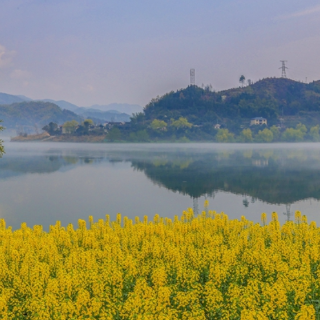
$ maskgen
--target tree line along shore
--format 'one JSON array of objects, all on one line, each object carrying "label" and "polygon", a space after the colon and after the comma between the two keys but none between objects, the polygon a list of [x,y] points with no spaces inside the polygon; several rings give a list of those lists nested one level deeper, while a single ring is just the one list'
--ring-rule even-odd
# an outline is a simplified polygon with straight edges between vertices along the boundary
[{"label": "tree line along shore", "polygon": [[304,124],[299,123],[293,128],[287,128],[283,130],[281,127],[274,125],[268,128],[266,124],[242,129],[238,136],[231,132],[227,128],[214,126],[212,134],[208,134],[202,137],[202,133],[198,127],[194,127],[187,119],[182,117],[177,120],[173,121],[169,124],[161,120],[154,119],[148,128],[134,132],[127,131],[124,123],[110,123],[95,125],[90,118],[79,124],[75,121],[66,122],[63,126],[59,126],[55,123],[50,123],[43,128],[44,133],[27,135],[28,134],[22,134],[12,138],[11,141],[23,141],[88,142],[193,142],[198,141],[227,143],[226,142],[250,143],[255,142],[259,143],[282,142],[300,142],[304,141],[311,142],[320,142],[319,125],[312,126],[308,129]]}]

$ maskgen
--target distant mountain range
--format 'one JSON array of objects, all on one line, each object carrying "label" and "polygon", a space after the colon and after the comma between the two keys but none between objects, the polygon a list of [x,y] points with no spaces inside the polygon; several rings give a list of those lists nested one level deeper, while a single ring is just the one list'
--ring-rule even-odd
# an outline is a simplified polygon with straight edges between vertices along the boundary
[{"label": "distant mountain range", "polygon": [[69,110],[73,112],[78,113],[77,111],[80,109],[82,109],[73,104],[63,100],[58,100],[58,101],[50,99],[42,99],[44,100],[39,100],[41,101],[50,102],[55,104],[61,108],[62,109],[64,109]]},{"label": "distant mountain range", "polygon": [[94,122],[99,122],[98,119],[101,120],[108,122],[129,122],[130,120],[130,115],[129,115],[125,113],[119,113],[121,112],[114,110],[104,111],[96,110],[98,109],[80,108],[84,110],[79,110],[78,113],[79,115],[84,117],[85,118],[90,118],[94,120]]},{"label": "distant mountain range", "polygon": [[21,102],[18,102],[6,105],[0,105],[0,119],[4,121],[1,124],[7,128],[15,128],[19,130],[19,127],[29,127],[22,130],[27,132],[40,130],[42,127],[50,122],[54,122],[60,124],[71,120],[75,120],[79,122],[83,120],[82,117],[69,110],[63,109],[63,110],[58,106],[50,102],[38,101],[25,101]]},{"label": "distant mountain range", "polygon": [[[49,113],[46,119],[59,119],[55,122],[68,121],[62,116],[57,118],[48,111],[48,103],[52,106],[53,104],[57,106],[61,109],[60,111],[66,110],[65,114],[68,114],[67,118],[73,114],[74,119],[76,120],[88,118],[93,119],[95,123],[104,122],[130,122],[130,116],[134,113],[140,112],[144,109],[139,105],[123,104],[114,103],[107,105],[95,105],[88,107],[80,107],[67,101],[49,99],[35,100],[22,95],[12,95],[4,93],[0,93],[0,119],[5,121],[4,126],[11,127],[24,124],[25,125],[33,125],[36,123],[42,125],[42,117],[33,117],[33,115],[27,115],[28,109],[30,112],[30,105],[24,103],[27,102],[38,102],[32,106],[43,110],[42,111],[38,110],[40,115],[42,112],[49,112]],[[23,110],[19,107],[26,108],[25,112],[21,113]]]},{"label": "distant mountain range", "polygon": [[86,108],[88,108],[97,109],[103,111],[117,111],[121,113],[124,113],[132,115],[132,114],[142,112],[144,108],[139,105],[133,104],[127,104],[111,103],[113,104],[103,105],[98,105],[96,104],[89,107]]},{"label": "distant mountain range", "polygon": [[27,98],[28,97],[22,98],[23,96],[12,95],[4,93],[0,93],[0,105],[5,105],[9,104],[22,102],[24,101],[28,101]]},{"label": "distant mountain range", "polygon": [[62,109],[70,110],[78,114],[83,114],[84,110],[108,112],[121,114],[122,113],[130,115],[134,113],[142,112],[144,107],[134,104],[126,104],[114,103],[106,105],[100,105],[96,104],[91,106],[84,107],[80,107],[76,105],[64,100],[42,99],[32,99],[22,95],[13,95],[4,93],[0,93],[0,105],[4,105],[8,104],[21,102],[26,101],[40,101],[49,102],[53,103],[57,105]]}]

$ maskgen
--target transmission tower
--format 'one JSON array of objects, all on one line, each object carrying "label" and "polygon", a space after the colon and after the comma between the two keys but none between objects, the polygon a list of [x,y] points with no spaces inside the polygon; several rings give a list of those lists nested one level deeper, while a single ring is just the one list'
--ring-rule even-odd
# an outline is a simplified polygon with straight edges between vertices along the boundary
[{"label": "transmission tower", "polygon": [[195,69],[190,69],[190,85],[195,85]]},{"label": "transmission tower", "polygon": [[286,67],[286,62],[288,61],[284,60],[279,61],[283,64],[282,65],[279,69],[283,70],[282,71],[282,78],[287,78],[286,73],[286,69],[288,69],[288,67]]}]

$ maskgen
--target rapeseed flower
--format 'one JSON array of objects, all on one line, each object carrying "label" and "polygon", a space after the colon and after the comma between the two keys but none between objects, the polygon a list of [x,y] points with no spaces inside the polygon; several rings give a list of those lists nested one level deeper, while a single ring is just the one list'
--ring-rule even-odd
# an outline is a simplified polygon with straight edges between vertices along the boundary
[{"label": "rapeseed flower", "polygon": [[272,213],[270,223],[267,223],[267,216],[264,212],[261,217],[262,224],[254,223],[243,217],[239,220],[230,220],[226,214],[209,210],[207,201],[204,211],[196,217],[191,209],[184,211],[181,218],[175,216],[173,220],[156,215],[153,220],[145,216],[141,222],[137,216],[133,221],[118,214],[115,221],[111,223],[109,215],[95,222],[91,215],[87,226],[87,221],[79,219],[77,229],[71,224],[64,228],[59,221],[45,232],[42,226],[29,227],[23,222],[19,230],[13,231],[1,218],[0,223],[0,319],[99,319],[108,320],[141,319],[176,320],[180,319],[197,320],[215,319],[236,320],[315,320],[319,318],[320,292],[320,230],[313,221],[308,225],[307,218],[297,211],[295,215],[295,222],[287,222],[281,226],[276,213]]}]

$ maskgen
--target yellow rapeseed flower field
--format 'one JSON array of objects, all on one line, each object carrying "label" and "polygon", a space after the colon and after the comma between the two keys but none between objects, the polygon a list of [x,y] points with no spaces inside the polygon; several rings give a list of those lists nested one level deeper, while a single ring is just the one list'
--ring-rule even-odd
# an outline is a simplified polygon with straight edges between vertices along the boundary
[{"label": "yellow rapeseed flower field", "polygon": [[239,220],[231,220],[223,213],[218,214],[207,209],[206,202],[205,211],[195,218],[191,209],[184,212],[181,218],[168,219],[155,216],[151,223],[146,216],[141,222],[138,217],[134,221],[118,216],[115,222],[109,222],[109,216],[96,222],[90,216],[88,225],[81,219],[76,230],[71,224],[63,228],[59,221],[45,233],[40,225],[30,228],[24,223],[19,230],[13,231],[5,226],[5,220],[0,220],[0,319],[110,319],[163,320],[167,319],[200,320],[210,319],[251,320],[284,319],[318,320],[320,285],[320,231],[314,222],[308,224],[306,218],[296,211],[295,222],[288,222],[280,227],[276,212],[272,214],[269,224],[264,213],[261,224],[250,222],[243,217]]}]

